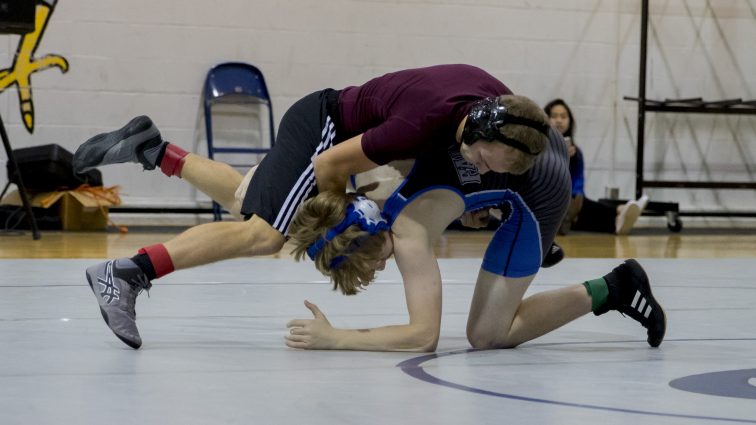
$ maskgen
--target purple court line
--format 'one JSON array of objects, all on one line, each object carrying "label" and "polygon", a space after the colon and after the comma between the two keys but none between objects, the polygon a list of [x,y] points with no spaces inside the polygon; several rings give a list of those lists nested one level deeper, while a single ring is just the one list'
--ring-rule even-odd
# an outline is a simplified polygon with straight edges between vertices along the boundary
[{"label": "purple court line", "polygon": [[[397,365],[403,372],[412,377],[420,380],[429,383],[472,393],[522,401],[595,410],[644,415],[701,420],[756,424],[756,420],[729,418],[721,417],[689,415],[609,407],[595,405],[565,402],[522,396],[513,394],[501,393],[463,385],[443,380],[431,375],[423,369],[422,364],[428,361],[449,356],[486,350],[467,349],[442,353],[438,353],[420,356],[403,361]],[[681,340],[667,340],[667,342],[675,341],[679,342],[690,341],[719,341],[720,339],[685,339]],[[628,342],[638,342],[636,341],[613,341],[609,342],[593,342],[593,344]],[[556,344],[539,344],[540,346],[557,345],[567,345],[564,343]],[[752,338],[745,339],[734,339],[752,341],[756,340]],[[587,344],[587,341],[579,344]]]}]

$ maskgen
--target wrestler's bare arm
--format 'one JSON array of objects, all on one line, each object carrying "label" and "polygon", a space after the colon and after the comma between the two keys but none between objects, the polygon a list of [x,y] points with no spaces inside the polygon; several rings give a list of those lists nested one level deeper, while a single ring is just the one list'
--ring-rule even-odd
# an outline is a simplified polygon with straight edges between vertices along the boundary
[{"label": "wrestler's bare arm", "polygon": [[321,192],[329,190],[341,192],[345,191],[349,177],[356,174],[370,170],[379,166],[365,155],[361,145],[362,135],[358,135],[328,149],[324,152],[316,157],[313,162],[314,172],[318,189]]},{"label": "wrestler's bare arm", "polygon": [[463,212],[464,204],[457,194],[447,190],[434,190],[421,195],[403,210],[392,226],[396,261],[403,278],[410,323],[365,329],[338,329],[331,327],[326,318],[315,305],[308,305],[315,318],[308,320],[299,319],[290,322],[289,327],[299,334],[307,333],[307,343],[287,341],[287,345],[294,348],[381,351],[409,351],[426,352],[435,350],[440,332],[442,291],[440,271],[433,249],[436,241],[450,223]]}]

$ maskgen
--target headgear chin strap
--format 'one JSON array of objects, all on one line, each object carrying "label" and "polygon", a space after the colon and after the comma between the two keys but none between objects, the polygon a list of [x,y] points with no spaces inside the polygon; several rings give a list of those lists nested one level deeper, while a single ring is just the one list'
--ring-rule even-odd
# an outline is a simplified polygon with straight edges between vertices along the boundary
[{"label": "headgear chin strap", "polygon": [[475,103],[467,116],[461,139],[464,144],[471,145],[480,139],[491,140],[496,140],[513,147],[519,150],[532,155],[537,155],[541,151],[533,151],[523,143],[518,140],[506,137],[499,131],[503,126],[509,124],[515,124],[527,126],[539,132],[545,136],[548,136],[548,127],[546,124],[533,120],[521,117],[510,115],[506,107],[499,104],[497,98],[486,98]]},{"label": "headgear chin strap", "polygon": [[[307,252],[310,259],[314,260],[317,254],[324,248],[326,243],[332,240],[352,225],[357,224],[362,230],[374,235],[381,231],[389,230],[390,226],[387,220],[384,216],[381,210],[375,202],[363,196],[357,196],[347,207],[345,218],[338,224],[332,228],[326,233],[325,237],[321,237],[308,247]],[[331,262],[330,268],[337,268],[347,257],[343,255],[334,258]]]}]

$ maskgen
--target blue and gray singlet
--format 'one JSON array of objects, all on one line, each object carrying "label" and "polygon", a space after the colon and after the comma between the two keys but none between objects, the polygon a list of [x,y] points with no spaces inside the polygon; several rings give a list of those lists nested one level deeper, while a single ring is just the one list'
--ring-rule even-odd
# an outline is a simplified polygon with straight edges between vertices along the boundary
[{"label": "blue and gray singlet", "polygon": [[502,212],[502,223],[495,232],[484,256],[482,268],[487,271],[507,277],[523,277],[533,275],[538,271],[543,258],[554,239],[569,202],[571,191],[568,157],[564,140],[556,131],[550,128],[548,144],[531,169],[523,175],[490,172],[480,176],[476,167],[464,160],[460,153],[458,144],[418,158],[410,174],[385,203],[384,211],[393,221],[407,204],[422,194],[431,190],[444,189],[456,192],[465,203],[465,211],[473,211],[483,208],[499,208]]}]

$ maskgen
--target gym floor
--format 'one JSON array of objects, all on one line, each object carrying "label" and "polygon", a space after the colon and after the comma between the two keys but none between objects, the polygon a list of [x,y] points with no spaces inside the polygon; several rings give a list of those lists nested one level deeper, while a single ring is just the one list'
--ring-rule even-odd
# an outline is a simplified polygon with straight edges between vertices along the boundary
[{"label": "gym floor", "polygon": [[366,327],[407,321],[400,275],[392,261],[366,292],[350,298],[338,295],[309,263],[294,263],[285,250],[277,257],[233,260],[175,273],[157,281],[150,293],[138,296],[138,322],[145,345],[137,352],[125,346],[106,328],[84,276],[85,267],[108,258],[132,255],[138,247],[168,239],[175,231],[115,233],[43,233],[41,241],[32,241],[29,235],[0,237],[0,381],[0,424],[94,423],[183,424],[376,424],[399,423],[436,424],[581,424],[605,422],[627,424],[756,423],[756,338],[754,334],[756,286],[756,232],[747,227],[739,230],[689,229],[677,234],[642,229],[630,236],[576,234],[557,239],[569,257],[553,268],[542,270],[531,287],[530,294],[601,276],[626,257],[639,257],[668,316],[668,333],[660,349],[647,347],[644,328],[614,312],[598,317],[588,315],[550,334],[511,350],[471,351],[465,337],[465,323],[481,255],[491,235],[487,232],[449,232],[437,246],[444,282],[444,312],[439,350],[434,354],[308,351],[291,350],[284,345],[285,322],[310,315],[302,303],[305,298],[319,305],[335,327]]}]

